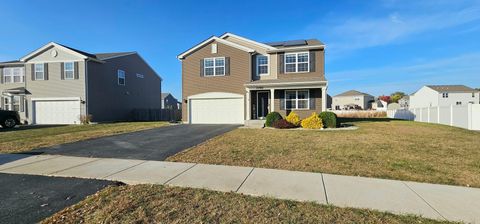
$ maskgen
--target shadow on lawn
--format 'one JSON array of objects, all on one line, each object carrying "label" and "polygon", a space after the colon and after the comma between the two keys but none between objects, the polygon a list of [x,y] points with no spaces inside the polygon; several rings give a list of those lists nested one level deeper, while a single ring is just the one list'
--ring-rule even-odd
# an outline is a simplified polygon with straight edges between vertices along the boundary
[{"label": "shadow on lawn", "polygon": [[388,122],[396,120],[398,120],[399,119],[385,118],[344,118],[340,117],[336,120],[338,120],[340,124],[351,122],[363,122],[361,121],[368,122]]},{"label": "shadow on lawn", "polygon": [[29,130],[36,129],[47,128],[54,127],[67,126],[65,125],[21,125],[14,128],[9,129],[1,128],[0,129],[0,133],[3,132],[10,132],[14,131]]}]

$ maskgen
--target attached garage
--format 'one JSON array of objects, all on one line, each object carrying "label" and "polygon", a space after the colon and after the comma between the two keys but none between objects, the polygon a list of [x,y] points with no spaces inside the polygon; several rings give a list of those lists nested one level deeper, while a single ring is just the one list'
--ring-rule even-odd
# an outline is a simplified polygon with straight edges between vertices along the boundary
[{"label": "attached garage", "polygon": [[244,124],[244,106],[245,104],[243,95],[230,93],[213,92],[189,96],[189,123],[194,124]]},{"label": "attached garage", "polygon": [[79,124],[81,111],[79,98],[40,98],[36,99],[32,99],[32,106],[33,124]]}]

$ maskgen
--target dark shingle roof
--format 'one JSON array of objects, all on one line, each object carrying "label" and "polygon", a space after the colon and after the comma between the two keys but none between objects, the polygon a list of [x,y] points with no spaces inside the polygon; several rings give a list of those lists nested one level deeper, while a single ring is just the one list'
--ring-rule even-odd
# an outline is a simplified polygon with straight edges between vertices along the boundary
[{"label": "dark shingle roof", "polygon": [[113,57],[121,56],[131,54],[137,53],[135,52],[115,52],[113,53],[99,53],[95,54],[96,58],[100,60],[102,60]]},{"label": "dark shingle roof", "polygon": [[283,41],[279,41],[266,43],[264,43],[273,47],[280,48],[286,48],[291,47],[306,46],[319,45],[323,45],[325,44],[316,39],[310,39],[306,40],[295,40]]},{"label": "dark shingle roof", "polygon": [[59,44],[60,45],[66,48],[81,54],[91,58],[95,58],[97,57],[93,54],[88,53],[74,48],[69,47],[65,45]]},{"label": "dark shingle roof", "polygon": [[438,92],[475,92],[476,90],[472,88],[468,87],[464,85],[428,85],[426,86]]},{"label": "dark shingle roof", "polygon": [[343,93],[336,95],[333,97],[348,96],[357,96],[361,95],[372,96],[369,94],[365,93],[354,90],[349,90],[351,91],[347,91]]},{"label": "dark shingle roof", "polygon": [[11,65],[22,64],[24,63],[18,60],[13,60],[15,61],[10,61],[0,62],[0,65]]}]

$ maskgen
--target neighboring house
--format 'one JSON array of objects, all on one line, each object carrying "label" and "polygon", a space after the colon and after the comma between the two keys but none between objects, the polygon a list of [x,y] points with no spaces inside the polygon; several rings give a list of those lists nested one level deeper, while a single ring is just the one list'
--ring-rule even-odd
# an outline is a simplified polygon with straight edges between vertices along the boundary
[{"label": "neighboring house", "polygon": [[475,104],[479,103],[480,93],[476,90],[471,88],[464,85],[428,85],[423,87],[410,96],[410,108],[416,108],[435,107],[439,106],[462,105],[466,105],[470,103]]},{"label": "neighboring house", "polygon": [[357,109],[364,110],[371,109],[371,105],[374,101],[375,99],[372,95],[354,90],[350,90],[332,97],[332,109],[335,110],[344,110]]},{"label": "neighboring house", "polygon": [[93,121],[106,121],[131,120],[132,109],[160,109],[161,78],[157,74],[142,58],[138,53],[133,52],[91,54],[52,42],[26,55],[18,61],[13,61],[0,63],[0,76],[1,108],[19,111],[22,120],[31,124],[78,124],[83,116],[91,115]]},{"label": "neighboring house", "polygon": [[324,72],[324,44],[316,39],[262,43],[244,38],[230,33],[226,33],[219,37],[213,36],[188,50],[178,56],[182,63],[182,91],[183,121],[189,123],[211,123],[242,124],[247,120],[264,119],[269,112],[275,111],[285,116],[293,110],[301,117],[305,118],[315,112],[325,111],[327,101],[325,100],[327,85]]},{"label": "neighboring house", "polygon": [[377,98],[371,103],[371,109],[373,110],[382,111],[386,111],[388,106],[388,102],[381,100]]},{"label": "neighboring house", "polygon": [[178,106],[178,101],[172,94],[168,93],[161,93],[161,109],[176,109],[176,110],[180,109]]},{"label": "neighboring house", "polygon": [[409,108],[410,96],[406,95],[407,96],[403,96],[398,102],[398,104],[399,104],[401,108],[405,108],[407,109]]}]

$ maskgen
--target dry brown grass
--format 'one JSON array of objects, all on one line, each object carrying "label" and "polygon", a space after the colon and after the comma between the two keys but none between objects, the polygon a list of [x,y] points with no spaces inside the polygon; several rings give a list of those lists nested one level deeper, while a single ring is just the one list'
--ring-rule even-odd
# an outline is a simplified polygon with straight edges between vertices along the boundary
[{"label": "dry brown grass", "polygon": [[351,175],[446,184],[480,187],[480,132],[469,131],[463,129],[439,125],[406,121],[398,121],[383,119],[364,122],[353,122],[360,129],[352,131],[329,131],[331,132],[278,130],[272,129],[238,129],[215,138],[203,144],[168,158],[169,161],[175,161],[246,166]]},{"label": "dry brown grass", "polygon": [[387,117],[387,113],[384,111],[344,111],[346,112],[341,112],[337,113],[337,117],[342,118],[385,118]]},{"label": "dry brown grass", "polygon": [[330,206],[324,206],[312,203],[305,203],[265,198],[259,198],[232,193],[224,193],[195,189],[167,187],[148,185],[109,187],[79,203],[62,211],[43,221],[43,223],[448,223],[411,216],[401,216],[368,210],[341,208]]},{"label": "dry brown grass", "polygon": [[73,142],[88,139],[106,136],[149,129],[169,125],[165,122],[123,122],[119,123],[98,124],[92,125],[75,125],[39,128],[30,127],[26,127],[16,130],[0,131],[0,153],[12,153],[29,151],[36,148],[47,147],[65,143]]}]

